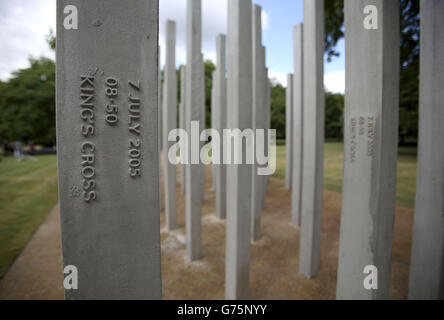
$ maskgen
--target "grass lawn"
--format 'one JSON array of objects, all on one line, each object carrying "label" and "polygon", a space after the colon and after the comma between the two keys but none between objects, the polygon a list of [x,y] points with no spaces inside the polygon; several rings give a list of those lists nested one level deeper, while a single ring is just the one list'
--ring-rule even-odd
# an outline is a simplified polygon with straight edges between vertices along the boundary
[{"label": "grass lawn", "polygon": [[[397,204],[402,206],[413,207],[415,195],[416,177],[416,148],[412,147],[401,147],[399,150],[397,176]],[[325,146],[324,173],[324,188],[335,191],[341,192],[342,188],[343,160],[343,143],[326,143]],[[277,168],[274,177],[285,178],[285,146],[277,146]]]},{"label": "grass lawn", "polygon": [[35,161],[29,159],[19,162],[12,157],[4,158],[0,162],[0,279],[14,259],[26,244],[34,232],[52,208],[57,202],[57,170],[56,155],[34,157]]}]

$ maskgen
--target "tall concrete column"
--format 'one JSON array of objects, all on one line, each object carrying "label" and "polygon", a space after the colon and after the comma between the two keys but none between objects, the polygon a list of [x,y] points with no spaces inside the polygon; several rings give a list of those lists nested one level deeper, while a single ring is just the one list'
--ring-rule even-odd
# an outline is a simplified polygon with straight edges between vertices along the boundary
[{"label": "tall concrete column", "polygon": [[293,75],[292,74],[287,74],[286,102],[286,166],[285,175],[286,189],[291,190],[292,188],[292,161],[293,145],[292,143],[293,129]]},{"label": "tall concrete column", "polygon": [[[159,188],[158,184],[159,166],[158,135],[158,1],[134,1],[129,11],[127,3],[119,0],[98,1],[86,0],[57,0],[57,64],[56,68],[57,148],[61,229],[64,267],[73,275],[76,269],[79,281],[77,289],[66,289],[64,298],[85,300],[120,299],[161,299]],[[65,23],[75,11],[79,20],[77,29],[69,29]]]},{"label": "tall concrete column", "polygon": [[[268,74],[268,68],[265,67],[264,71],[265,85],[265,89],[264,94],[265,92],[266,110],[266,126],[265,128],[266,132],[265,147],[266,145],[267,154],[269,154],[270,150],[268,147],[269,143],[268,134],[268,130],[271,129],[271,88],[269,79]],[[266,197],[267,195],[270,176],[266,175],[268,176],[264,176],[263,200],[263,209],[267,208],[266,207]],[[265,52],[265,48],[264,47],[264,52]]]},{"label": "tall concrete column", "polygon": [[[365,18],[364,9],[369,3],[364,0],[345,0],[346,71],[344,169],[337,291],[337,299],[387,299],[389,292],[393,230],[396,194],[396,182],[399,100],[399,71],[400,47],[399,2],[379,0],[371,2],[378,10],[377,29],[367,30],[363,24]],[[377,267],[377,291],[364,287],[364,278],[374,275],[373,267]]]},{"label": "tall concrete column", "polygon": [[[186,130],[185,112],[186,98],[186,66],[182,65],[180,69],[180,78],[181,80],[180,85],[181,83],[180,90],[180,96],[179,117],[179,127],[184,130]],[[181,191],[184,196],[185,192],[186,188],[185,189],[186,172],[185,165],[181,164]]]},{"label": "tall concrete column", "polygon": [[177,226],[176,197],[176,165],[170,163],[168,156],[169,149],[175,142],[168,141],[168,135],[170,131],[177,128],[177,78],[175,58],[176,48],[176,23],[170,20],[166,22],[166,53],[165,76],[164,86],[163,127],[164,172],[165,192],[165,207],[166,225],[168,230],[175,230]]},{"label": "tall concrete column", "polygon": [[159,131],[158,138],[159,160],[159,195],[160,211],[164,208],[163,204],[162,191],[162,156],[161,156],[163,140],[162,139],[162,130],[163,114],[162,109],[163,111],[162,104],[162,83],[161,60],[161,48],[162,47],[158,46],[158,101],[158,133]]},{"label": "tall concrete column", "polygon": [[[217,116],[216,95],[216,85],[217,87],[216,81],[217,83],[216,74],[216,70],[214,70],[212,74],[212,80],[211,101],[211,128],[214,129],[216,128]],[[213,162],[212,167],[212,177],[213,189],[216,190],[217,186],[217,176],[216,178],[217,173],[216,166]],[[214,151],[214,144],[212,148]]]},{"label": "tall concrete column", "polygon": [[[266,105],[264,92],[266,91],[264,80],[265,56],[265,49],[262,45],[262,23],[261,19],[262,9],[259,5],[254,5],[252,13],[252,35],[253,33],[252,50],[253,57],[252,64],[252,120],[253,130],[260,129],[265,129],[266,123]],[[262,205],[263,201],[264,177],[257,174],[258,169],[258,165],[254,164],[252,168],[251,223],[251,241],[256,241],[260,239],[261,228],[261,214],[263,207]]]},{"label": "tall concrete column", "polygon": [[159,141],[160,151],[164,150],[163,149],[163,97],[163,80],[161,64],[161,56],[162,50],[161,52],[161,48],[159,45],[159,54],[158,58],[159,62],[159,68],[158,66],[159,71],[158,84],[158,92],[159,92],[158,96],[159,116]]},{"label": "tall concrete column", "polygon": [[299,272],[309,278],[315,276],[319,269],[319,260],[323,186],[324,131],[325,106],[323,77],[324,37],[324,0],[304,0],[303,56],[304,66],[304,88],[303,139],[303,173],[302,208],[300,244]]},{"label": "tall concrete column", "polygon": [[[201,25],[202,21],[201,8],[201,0],[188,0],[187,5],[187,57],[186,80],[186,124],[187,132],[191,135],[191,121],[201,121],[201,105],[202,101],[201,92],[201,82],[202,76],[199,74],[202,72],[201,63]],[[191,261],[197,260],[201,258],[201,198],[202,194],[201,185],[201,166],[197,164],[190,164],[186,166],[186,225],[187,255]],[[198,143],[195,149],[190,143],[190,159],[201,151]]]},{"label": "tall concrete column", "polygon": [[[215,129],[219,132],[221,139],[221,149],[219,151],[221,162],[223,164],[223,130],[227,128],[227,93],[226,70],[226,36],[222,34],[219,34],[216,39],[216,56],[217,60],[216,67],[215,97],[216,103],[216,110],[217,116],[215,124]],[[219,219],[226,219],[226,166],[222,164],[216,166],[216,178],[217,176],[216,184],[216,214]]]},{"label": "tall concrete column", "polygon": [[418,172],[415,209],[414,236],[410,272],[409,299],[444,299],[444,159],[444,146],[443,142],[444,132],[444,65],[443,61],[444,53],[444,2],[439,0],[421,0],[421,23],[420,80],[419,133]]},{"label": "tall concrete column", "polygon": [[294,63],[293,86],[293,99],[292,142],[292,192],[292,223],[298,226],[302,225],[301,224],[302,181],[302,158],[303,128],[303,44],[303,23],[295,25],[294,30]]},{"label": "tall concrete column", "polygon": [[[244,164],[238,165],[232,164],[227,166],[227,216],[226,245],[226,280],[225,284],[226,296],[228,300],[249,298],[250,248],[251,186],[252,170],[251,165]],[[227,128],[244,130],[252,128],[252,4],[251,0],[228,0],[228,70],[227,93],[228,100],[227,105]],[[245,142],[242,147],[243,154],[246,155],[247,147]]]}]

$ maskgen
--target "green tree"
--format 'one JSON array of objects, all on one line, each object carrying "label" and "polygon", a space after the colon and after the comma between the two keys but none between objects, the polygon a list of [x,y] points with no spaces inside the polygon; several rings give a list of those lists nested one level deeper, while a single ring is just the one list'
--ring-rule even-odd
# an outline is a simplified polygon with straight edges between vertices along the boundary
[{"label": "green tree", "polygon": [[56,44],[56,39],[54,33],[52,29],[50,29],[48,35],[46,36],[46,40],[49,46],[52,50],[55,50]]},{"label": "green tree", "polygon": [[409,142],[417,142],[418,130],[418,116],[419,94],[419,61],[420,47],[419,43],[420,27],[420,10],[419,1],[409,0],[401,0],[400,5],[401,17],[400,21],[401,27],[401,49],[400,92],[399,138],[401,144]]},{"label": "green tree", "polygon": [[329,63],[333,57],[338,57],[339,53],[335,49],[337,43],[340,39],[344,37],[344,4],[343,0],[324,0],[325,12],[325,52],[327,56]]},{"label": "green tree", "polygon": [[340,94],[330,93],[332,92],[326,92],[325,97],[325,120],[326,118],[325,127],[325,138],[327,139],[342,140],[343,136],[343,123],[344,119],[343,115],[344,107],[344,95]]},{"label": "green tree", "polygon": [[0,140],[15,140],[27,138],[39,144],[50,145],[54,144],[56,139],[55,130],[55,64],[51,59],[45,58],[38,59],[30,59],[30,66],[31,67],[13,72],[12,77],[6,82],[1,84],[0,89]]},{"label": "green tree", "polygon": [[[54,145],[56,141],[55,122],[55,63],[51,59],[42,57],[37,59],[33,58],[29,58],[30,67],[13,72],[11,78],[5,82],[0,82],[0,141],[9,140],[29,139],[36,143],[50,146]],[[52,29],[46,37],[48,45],[54,50],[56,42]]]}]

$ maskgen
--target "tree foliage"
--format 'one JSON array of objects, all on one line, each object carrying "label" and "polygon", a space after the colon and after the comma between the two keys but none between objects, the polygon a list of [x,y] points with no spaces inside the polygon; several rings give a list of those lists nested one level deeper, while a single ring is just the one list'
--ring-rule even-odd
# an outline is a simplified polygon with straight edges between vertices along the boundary
[{"label": "tree foliage", "polygon": [[271,104],[271,128],[276,130],[276,139],[285,139],[286,133],[286,89],[279,83],[272,80],[270,84],[271,86],[270,94]]},{"label": "tree foliage", "polygon": [[206,119],[206,128],[211,128],[211,101],[212,95],[211,95],[213,83],[212,78],[213,72],[215,71],[216,67],[210,60],[206,60],[208,61],[205,61],[205,89]]},{"label": "tree foliage", "polygon": [[335,49],[337,43],[340,39],[344,37],[344,0],[324,0],[325,12],[325,52],[327,56],[329,63],[333,57],[338,57],[339,53]]},{"label": "tree foliage", "polygon": [[55,132],[55,64],[51,59],[45,58],[30,59],[30,67],[16,71],[8,81],[0,83],[0,140],[17,140],[29,139],[39,144],[48,145],[53,145],[56,139]]},{"label": "tree foliage", "polygon": [[343,131],[344,115],[343,117],[344,109],[344,95],[330,92],[326,92],[325,97],[325,120],[326,118],[325,127],[325,138],[328,139],[338,140],[342,140],[343,136]]},{"label": "tree foliage", "polygon": [[[0,140],[16,140],[26,137],[37,143],[48,145],[55,143],[55,63],[48,58],[30,59],[30,67],[14,72],[11,78],[5,82],[0,82]],[[399,131],[401,143],[416,140],[418,128],[419,60],[419,0],[399,0],[401,12],[401,62],[400,79],[400,126]],[[325,4],[325,54],[329,61],[340,55],[335,48],[339,40],[344,37],[344,0],[327,0]],[[326,138],[341,138],[343,129],[343,110],[344,106],[343,95],[326,92]],[[272,81],[271,88],[271,127],[277,130],[277,139],[285,139],[285,88],[278,83]],[[210,61],[205,61],[205,80],[206,124],[208,128],[211,124],[211,100],[212,74],[215,69],[214,64]],[[54,49],[56,44],[54,35],[51,30],[47,38],[48,46]],[[178,96],[180,93],[180,77],[178,73]]]},{"label": "tree foliage", "polygon": [[50,28],[49,33],[46,37],[46,40],[49,46],[52,50],[55,50],[56,46],[56,39],[54,33],[52,29],[51,30]]},{"label": "tree foliage", "polygon": [[400,4],[401,18],[400,22],[401,26],[401,48],[400,52],[401,56],[400,85],[400,117],[399,136],[401,144],[414,141],[417,142],[418,130],[418,115],[419,93],[419,61],[420,47],[419,43],[420,27],[420,12],[419,1],[411,0],[401,0]]},{"label": "tree foliage", "polygon": [[[325,99],[326,102],[325,107],[325,138],[331,140],[342,140],[343,136],[344,108],[344,94],[325,92]],[[271,81],[271,125],[273,129],[276,129],[277,133],[277,139],[286,139],[286,89],[279,83]]]},{"label": "tree foliage", "polygon": [[[11,78],[5,82],[0,82],[0,141],[26,140],[30,140],[35,143],[47,146],[53,146],[56,141],[55,118],[55,62],[48,58],[42,57],[37,59],[33,58],[29,59],[30,67],[13,72]],[[55,50],[55,37],[51,29],[46,37],[47,42],[51,49]]]}]

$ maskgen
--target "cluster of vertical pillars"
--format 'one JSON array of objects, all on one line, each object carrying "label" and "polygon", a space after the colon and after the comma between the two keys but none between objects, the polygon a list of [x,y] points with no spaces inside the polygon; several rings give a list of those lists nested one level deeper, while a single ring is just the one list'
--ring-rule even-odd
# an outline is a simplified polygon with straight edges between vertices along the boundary
[{"label": "cluster of vertical pillars", "polygon": [[[395,214],[399,103],[400,38],[399,3],[395,1],[345,0],[346,81],[344,127],[344,163],[337,289],[337,299],[389,299],[389,294],[394,218]],[[309,278],[318,274],[320,263],[320,235],[321,229],[324,126],[323,49],[324,26],[323,0],[304,0],[304,23],[294,26],[294,73],[288,75],[286,141],[286,188],[291,189],[292,199],[291,217],[294,224],[300,227],[299,272]],[[421,0],[419,142],[418,159],[418,170],[413,241],[409,287],[409,299],[444,299],[444,146],[441,141],[444,134],[442,123],[444,119],[444,65],[442,61],[444,50],[444,26],[441,18],[444,14],[444,2],[437,0]],[[368,265],[377,269],[377,290],[366,288],[363,283]],[[368,5],[372,6],[374,16],[371,29],[363,24]]]},{"label": "cluster of vertical pillars", "polygon": [[[369,4],[367,0],[345,0],[346,82],[344,127],[344,167],[337,288],[337,299],[387,299],[389,295],[392,243],[396,193],[397,137],[399,110],[399,53],[400,40],[399,4],[395,1],[374,0],[370,3],[377,9],[377,27],[369,29],[363,26],[365,7]],[[286,188],[291,190],[291,222],[300,227],[299,272],[310,279],[319,273],[323,182],[325,104],[323,79],[324,31],[324,0],[304,0],[304,22],[295,26],[293,31],[294,51],[294,73],[288,75],[286,120]],[[440,140],[443,135],[443,63],[437,59],[443,55],[443,28],[439,19],[443,12],[443,3],[437,0],[421,0],[421,47],[420,122],[417,197],[410,279],[410,298],[444,298],[444,256],[443,177],[444,149]],[[224,34],[216,38],[217,66],[213,74],[211,126],[220,132],[225,128],[252,129],[269,129],[269,90],[264,48],[262,42],[261,8],[247,0],[228,0],[228,43]],[[250,242],[260,239],[261,216],[267,184],[266,178],[257,175],[256,165],[238,165],[213,165],[213,187],[216,192],[216,215],[221,219],[227,219],[226,246],[226,299],[249,298]],[[203,63],[201,48],[201,0],[188,0],[187,51],[187,65],[181,68],[181,95],[179,113],[179,127],[191,132],[190,121],[205,122]],[[176,229],[176,168],[167,161],[166,152],[171,145],[167,138],[168,132],[176,127],[176,121],[175,22],[168,21],[166,27],[166,61],[164,74],[162,138],[164,166],[166,224],[169,230]],[[186,220],[187,250],[190,261],[202,258],[201,237],[201,212],[204,172],[202,165],[187,165],[182,168],[182,191],[186,196]],[[365,266],[375,266],[378,271],[378,290],[370,290],[363,285]]]},{"label": "cluster of vertical pillars", "polygon": [[308,278],[312,278],[318,273],[320,264],[320,241],[322,206],[324,135],[324,113],[325,107],[323,78],[324,68],[323,64],[324,50],[324,0],[316,0],[312,1],[304,1],[304,23],[298,24],[293,28],[294,54],[294,73],[287,76],[286,105],[286,188],[291,190],[291,222],[300,228],[299,272]]},{"label": "cluster of vertical pillars", "polygon": [[[89,22],[100,12],[104,12],[116,22],[115,33],[132,33],[134,37],[116,37],[114,32],[104,28],[96,33],[81,27],[75,33],[62,28],[64,1],[57,0],[57,125],[59,168],[59,191],[64,263],[74,263],[83,271],[84,287],[76,292],[67,292],[67,298],[140,298],[157,299],[161,297],[159,212],[158,200],[165,211],[167,229],[177,229],[176,184],[176,168],[167,158],[172,145],[167,136],[178,126],[190,133],[205,130],[205,82],[202,49],[202,0],[187,0],[187,64],[180,69],[181,88],[179,112],[177,108],[176,25],[172,20],[166,22],[165,71],[156,68],[158,44],[158,1],[139,1],[134,12],[128,12],[122,1],[96,2],[74,0]],[[378,0],[344,0],[346,56],[346,81],[344,127],[344,165],[337,287],[337,299],[388,299],[389,291],[396,192],[400,64],[400,10],[398,1]],[[294,73],[288,77],[287,100],[287,166],[286,187],[292,190],[291,220],[300,228],[299,272],[307,278],[315,277],[319,271],[323,182],[325,104],[323,79],[324,33],[324,0],[304,0],[304,23],[294,27]],[[444,299],[444,96],[444,0],[421,0],[419,132],[418,171],[408,298],[415,299]],[[81,202],[64,192],[76,184],[74,170],[80,170],[72,156],[83,141],[74,133],[78,114],[67,101],[78,95],[78,77],[93,81],[95,74],[81,74],[93,65],[100,65],[119,79],[141,79],[130,83],[130,99],[135,91],[146,106],[141,120],[144,161],[155,166],[143,166],[145,174],[137,179],[129,179],[126,172],[112,172],[127,185],[122,203],[111,183],[102,185],[101,200],[93,203]],[[228,0],[228,34],[216,37],[217,67],[213,75],[212,123],[213,129],[270,129],[270,92],[261,33],[261,8],[248,0]],[[226,220],[226,245],[225,290],[227,299],[250,299],[250,243],[260,238],[260,220],[269,179],[258,175],[255,164],[215,165],[213,171],[217,217]],[[203,164],[189,164],[182,167],[182,191],[186,199],[186,244],[188,258],[192,261],[202,258],[201,215],[205,169]],[[107,134],[92,137],[103,155],[113,149],[122,147],[127,130],[119,126],[106,129]],[[367,265],[377,268],[378,290],[368,289],[363,283]],[[124,159],[118,156],[107,159],[100,164],[109,172]],[[96,45],[99,34],[110,40],[102,42],[100,55],[89,55],[87,50]],[[158,170],[164,178],[165,204],[158,194]],[[191,143],[189,155],[199,157],[201,145]],[[368,5],[375,15],[369,28],[365,23]],[[113,49],[120,45],[123,38],[127,41],[117,57]],[[121,219],[119,213],[131,210],[131,219]],[[123,56],[128,65],[119,69],[116,64]],[[97,224],[101,226],[101,240],[95,241]],[[128,25],[128,19],[119,19],[123,12],[135,22]],[[124,50],[142,44],[142,51]],[[164,153],[158,165],[156,150]],[[159,93],[157,117],[156,110],[156,89]],[[197,129],[190,124],[195,121],[201,124]],[[242,145],[244,154],[252,146]],[[95,96],[102,103],[105,97]],[[131,289],[122,291],[122,285]]]},{"label": "cluster of vertical pillars", "polygon": [[[262,10],[260,6],[252,4],[252,0],[228,0],[228,35],[219,34],[216,39],[216,69],[212,74],[213,85],[211,95],[211,127],[219,132],[222,140],[222,129],[270,129],[270,90],[268,80],[268,70],[265,65],[265,48],[262,44]],[[177,228],[176,188],[176,167],[168,161],[168,151],[175,142],[169,142],[168,133],[177,127],[192,133],[191,121],[200,121],[199,133],[205,129],[205,93],[204,66],[201,43],[202,39],[202,7],[201,0],[187,0],[187,63],[180,70],[180,102],[177,116],[177,83],[175,65],[176,24],[172,21],[166,21],[166,58],[163,79],[159,78],[159,83],[163,82],[162,96],[158,99],[161,106],[161,128],[162,170],[164,178],[166,227],[169,231]],[[222,165],[214,164],[212,168],[213,184],[216,194],[216,214],[218,218],[226,220],[226,299],[249,299],[250,242],[260,239],[261,213],[264,207],[268,178],[258,175],[256,166],[248,164],[236,165]],[[202,164],[182,164],[181,177],[181,191],[186,197],[186,242],[188,258],[193,261],[203,257],[201,238],[201,211],[204,189],[205,170]],[[192,142],[189,154],[200,154],[200,146],[193,146]],[[224,159],[223,149],[221,146],[220,159]],[[249,147],[243,146],[244,155]],[[180,125],[176,125],[178,115]]]},{"label": "cluster of vertical pillars", "polygon": [[[376,0],[371,3],[377,10],[377,28],[363,28],[364,9],[369,3],[365,0],[345,0],[346,78],[344,129],[344,171],[337,288],[337,299],[388,299],[389,293],[391,258],[396,192],[397,142],[399,93],[399,4],[395,1]],[[320,247],[322,203],[325,110],[323,76],[324,0],[304,0],[304,23],[294,26],[294,74],[288,74],[286,124],[286,187],[291,190],[291,219],[300,229],[299,272],[308,278],[316,276],[320,267]],[[444,149],[439,141],[442,136],[443,66],[437,57],[443,54],[443,28],[438,18],[443,12],[443,3],[436,0],[421,0],[420,143],[418,165],[418,180],[409,294],[410,298],[443,298],[444,270],[443,165]],[[217,67],[213,74],[212,107],[212,127],[219,131],[225,128],[256,129],[269,127],[269,93],[267,71],[265,64],[265,49],[262,45],[261,8],[250,1],[228,0],[228,44],[224,35],[217,36]],[[221,219],[227,219],[226,246],[226,299],[240,299],[249,298],[250,242],[260,239],[260,219],[267,184],[266,178],[256,175],[256,165],[213,165],[213,187],[216,192],[216,214]],[[190,122],[204,119],[203,61],[201,51],[201,0],[188,0],[187,66],[181,68],[181,84],[180,127],[191,131]],[[186,224],[188,257],[192,260],[201,259],[201,212],[204,170],[201,165],[186,165],[182,171],[182,192],[186,194]],[[167,119],[176,119],[176,100],[167,97],[176,97],[174,52],[175,24],[167,21],[166,59],[163,96],[163,140],[164,152],[169,146],[166,135],[175,125]],[[166,221],[169,229],[176,229],[175,184],[175,168],[169,164],[164,154],[165,198]],[[375,266],[378,271],[378,290],[368,290],[363,284],[365,266]]]}]

